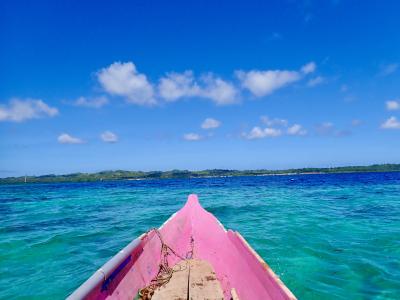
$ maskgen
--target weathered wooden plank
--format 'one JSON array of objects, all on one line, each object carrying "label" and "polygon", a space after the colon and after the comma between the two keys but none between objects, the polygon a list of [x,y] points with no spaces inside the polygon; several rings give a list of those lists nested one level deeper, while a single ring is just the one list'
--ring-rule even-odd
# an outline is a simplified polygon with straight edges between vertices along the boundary
[{"label": "weathered wooden plank", "polygon": [[220,285],[215,273],[211,265],[207,261],[201,260],[190,260],[189,288],[189,300],[224,300],[223,292]]},{"label": "weathered wooden plank", "polygon": [[222,289],[214,271],[211,265],[206,261],[193,259],[191,260],[182,261],[174,266],[174,272],[172,277],[168,283],[162,287],[158,288],[153,295],[152,300],[188,300],[186,299],[195,300],[223,300],[224,298]]},{"label": "weathered wooden plank", "polygon": [[157,289],[151,299],[154,300],[187,300],[188,294],[188,289],[189,267],[189,261],[182,261],[174,266],[174,272],[172,277],[169,282],[165,285]]}]

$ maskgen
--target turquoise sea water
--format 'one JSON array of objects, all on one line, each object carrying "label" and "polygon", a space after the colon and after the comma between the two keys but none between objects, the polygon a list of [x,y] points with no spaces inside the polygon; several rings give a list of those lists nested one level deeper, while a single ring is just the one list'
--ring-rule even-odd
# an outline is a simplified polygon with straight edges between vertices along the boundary
[{"label": "turquoise sea water", "polygon": [[67,296],[105,262],[135,237],[153,227],[157,227],[184,204],[189,193],[197,193],[203,206],[217,216],[226,227],[240,231],[250,243],[300,299],[400,299],[400,173],[346,174],[220,178],[180,180],[161,180],[83,183],[6,185],[0,186],[0,298],[51,299],[61,299]]}]

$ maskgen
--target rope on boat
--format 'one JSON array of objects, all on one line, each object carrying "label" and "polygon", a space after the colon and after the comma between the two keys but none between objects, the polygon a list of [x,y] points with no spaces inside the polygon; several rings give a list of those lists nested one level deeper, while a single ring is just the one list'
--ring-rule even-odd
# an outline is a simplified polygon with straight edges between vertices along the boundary
[{"label": "rope on boat", "polygon": [[168,255],[172,254],[181,259],[182,260],[186,260],[192,258],[193,254],[193,250],[194,242],[193,237],[191,237],[191,250],[187,253],[185,258],[180,255],[174,250],[164,242],[161,234],[157,228],[153,228],[146,233],[146,236],[152,232],[155,232],[159,238],[161,243],[161,261],[159,266],[159,270],[155,278],[152,279],[149,285],[139,290],[139,300],[150,300],[154,294],[155,290],[165,285],[169,282],[172,277],[174,272],[181,271],[184,269],[175,269],[170,267],[168,263]]}]

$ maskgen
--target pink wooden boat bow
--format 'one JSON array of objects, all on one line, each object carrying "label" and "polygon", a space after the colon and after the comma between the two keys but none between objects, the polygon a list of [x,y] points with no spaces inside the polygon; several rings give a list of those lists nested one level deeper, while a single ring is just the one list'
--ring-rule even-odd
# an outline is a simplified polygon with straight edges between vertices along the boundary
[{"label": "pink wooden boat bow", "polygon": [[[195,259],[203,260],[210,263],[222,288],[225,300],[232,299],[232,291],[236,291],[237,296],[240,300],[269,299],[296,299],[295,297],[279,278],[262,259],[250,246],[240,234],[231,230],[226,230],[223,226],[213,215],[202,208],[196,195],[190,195],[184,207],[170,217],[159,229],[164,243],[168,245],[182,257],[190,256]],[[96,272],[72,294],[67,299],[134,299],[140,289],[148,285],[159,271],[161,242],[158,236],[153,231],[133,241]],[[172,266],[183,259],[175,255],[168,255],[168,264]]]}]

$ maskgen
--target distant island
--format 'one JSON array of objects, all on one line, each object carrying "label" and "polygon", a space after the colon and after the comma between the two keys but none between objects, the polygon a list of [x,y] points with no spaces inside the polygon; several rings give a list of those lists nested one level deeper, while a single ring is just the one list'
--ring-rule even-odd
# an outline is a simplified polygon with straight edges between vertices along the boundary
[{"label": "distant island", "polygon": [[39,176],[27,176],[0,178],[0,184],[29,183],[42,183],[65,182],[86,182],[116,180],[133,180],[156,179],[202,178],[215,177],[250,176],[287,175],[310,174],[350,173],[365,172],[400,172],[400,164],[375,164],[367,166],[354,166],[323,168],[306,168],[279,170],[269,170],[265,169],[253,170],[242,170],[214,169],[198,171],[179,170],[163,171],[151,171],[147,172],[139,171],[127,171],[121,170],[109,171],[105,171],[94,173],[77,173],[62,175],[56,175],[52,174]]}]

